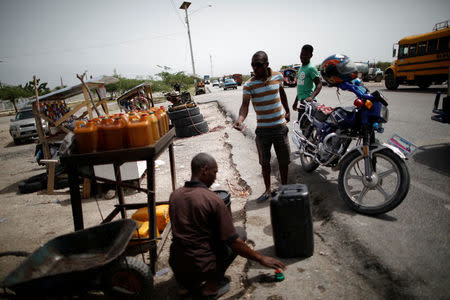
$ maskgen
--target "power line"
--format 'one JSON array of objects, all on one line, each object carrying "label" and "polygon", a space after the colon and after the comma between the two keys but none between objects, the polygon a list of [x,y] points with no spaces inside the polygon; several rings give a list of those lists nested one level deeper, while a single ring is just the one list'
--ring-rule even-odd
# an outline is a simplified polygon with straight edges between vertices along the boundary
[{"label": "power line", "polygon": [[185,28],[186,26],[186,25],[179,13],[177,8],[174,3],[173,0],[171,0],[171,3],[173,8],[176,13],[176,14],[178,17],[178,18]]},{"label": "power line", "polygon": [[24,57],[38,56],[43,55],[54,54],[79,51],[91,49],[102,48],[123,44],[135,42],[142,41],[152,40],[162,38],[167,38],[171,36],[185,34],[180,32],[178,33],[174,33],[161,35],[149,38],[143,37],[145,38],[140,38],[134,39],[115,42],[105,43],[97,45],[94,45],[86,47],[68,48],[56,50],[51,50],[38,52],[28,53],[17,55],[11,55],[13,56],[6,55],[2,57],[4,58],[3,62],[7,62],[6,59],[12,59]]}]

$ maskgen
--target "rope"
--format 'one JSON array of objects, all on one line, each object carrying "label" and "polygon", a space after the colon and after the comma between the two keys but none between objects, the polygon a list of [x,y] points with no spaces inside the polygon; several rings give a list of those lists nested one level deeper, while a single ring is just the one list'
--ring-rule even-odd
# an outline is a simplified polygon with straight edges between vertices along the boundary
[{"label": "rope", "polygon": [[194,128],[200,135],[205,134],[209,132],[209,127],[208,130],[206,132],[202,132],[196,127],[194,121],[193,123],[192,116],[190,114],[189,110],[186,107],[186,110],[187,112],[192,125],[194,126]]},{"label": "rope", "polygon": [[101,217],[103,223],[104,220],[101,210],[99,206],[97,194],[96,193],[95,198],[96,202],[99,213]]}]

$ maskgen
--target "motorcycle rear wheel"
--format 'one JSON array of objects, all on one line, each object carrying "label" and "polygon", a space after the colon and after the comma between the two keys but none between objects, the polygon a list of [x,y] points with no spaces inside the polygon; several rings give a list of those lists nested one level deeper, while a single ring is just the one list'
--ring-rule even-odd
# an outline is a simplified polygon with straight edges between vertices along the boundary
[{"label": "motorcycle rear wheel", "polygon": [[[305,153],[301,153],[300,156],[301,166],[304,171],[309,173],[312,172],[318,168],[319,164],[319,163],[315,161],[315,159],[309,156],[305,155]],[[310,142],[315,143],[315,141],[317,133],[316,128],[312,125],[308,119],[304,118],[302,120],[306,119],[305,123],[309,123],[309,125],[307,124],[302,124],[307,128],[303,131],[305,136]],[[305,152],[309,150],[310,146],[306,146]]]},{"label": "motorcycle rear wheel", "polygon": [[372,159],[373,176],[372,174],[372,182],[368,182],[365,178],[364,165],[364,159],[359,151],[355,151],[346,157],[341,166],[338,181],[338,187],[340,195],[348,206],[359,213],[369,215],[376,215],[385,213],[392,210],[402,202],[408,193],[410,181],[409,173],[406,165],[404,161],[390,149],[383,149],[373,154]]}]

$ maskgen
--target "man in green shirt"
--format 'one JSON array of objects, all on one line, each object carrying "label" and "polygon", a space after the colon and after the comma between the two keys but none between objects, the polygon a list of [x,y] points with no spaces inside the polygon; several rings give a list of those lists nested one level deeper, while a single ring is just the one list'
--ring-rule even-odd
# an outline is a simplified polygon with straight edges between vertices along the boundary
[{"label": "man in green shirt", "polygon": [[292,107],[294,111],[298,111],[298,121],[305,110],[298,107],[298,101],[303,104],[305,100],[306,101],[310,102],[316,99],[315,98],[320,92],[322,88],[322,84],[319,75],[318,70],[312,65],[310,61],[313,54],[313,46],[306,44],[301,48],[300,58],[302,65],[299,70],[297,76],[297,95],[294,102]]}]

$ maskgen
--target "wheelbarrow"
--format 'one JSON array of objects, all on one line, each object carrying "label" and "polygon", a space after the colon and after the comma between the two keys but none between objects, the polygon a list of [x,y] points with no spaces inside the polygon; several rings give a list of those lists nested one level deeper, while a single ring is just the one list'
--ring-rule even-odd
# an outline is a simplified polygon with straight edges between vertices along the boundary
[{"label": "wheelbarrow", "polygon": [[1,285],[14,297],[22,299],[35,299],[58,296],[83,296],[92,291],[102,291],[111,298],[144,299],[149,299],[153,286],[153,278],[149,267],[142,260],[131,257],[125,257],[123,254],[137,226],[134,220],[124,219],[104,224],[57,237],[49,241],[43,246],[35,251],[29,256],[14,270],[5,278]]}]

